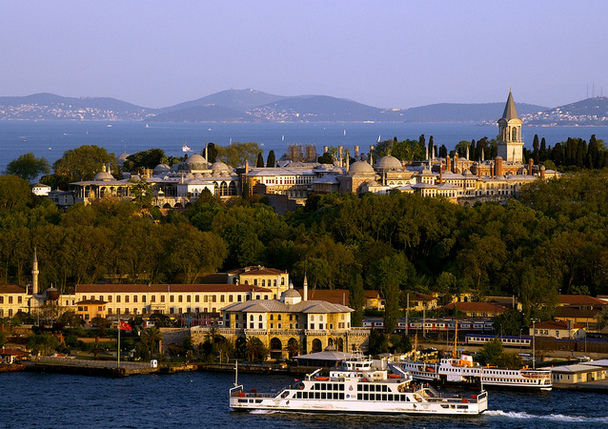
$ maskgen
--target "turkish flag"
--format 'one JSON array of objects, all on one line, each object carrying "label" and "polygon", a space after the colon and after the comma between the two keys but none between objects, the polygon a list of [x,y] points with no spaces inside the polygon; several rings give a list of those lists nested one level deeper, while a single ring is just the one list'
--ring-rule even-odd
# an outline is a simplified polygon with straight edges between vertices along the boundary
[{"label": "turkish flag", "polygon": [[120,321],[120,329],[123,330],[128,331],[132,331],[132,327],[126,322],[122,321]]}]

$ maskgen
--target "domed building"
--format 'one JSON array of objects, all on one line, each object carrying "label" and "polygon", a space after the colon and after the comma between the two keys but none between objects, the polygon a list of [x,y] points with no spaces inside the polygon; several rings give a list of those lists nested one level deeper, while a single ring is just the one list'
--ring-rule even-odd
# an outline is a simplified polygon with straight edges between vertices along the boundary
[{"label": "domed building", "polygon": [[90,203],[91,200],[112,197],[123,199],[132,199],[131,189],[136,183],[125,179],[118,180],[111,174],[109,165],[103,165],[101,171],[96,174],[92,180],[70,183],[75,189],[74,202],[79,202]]}]

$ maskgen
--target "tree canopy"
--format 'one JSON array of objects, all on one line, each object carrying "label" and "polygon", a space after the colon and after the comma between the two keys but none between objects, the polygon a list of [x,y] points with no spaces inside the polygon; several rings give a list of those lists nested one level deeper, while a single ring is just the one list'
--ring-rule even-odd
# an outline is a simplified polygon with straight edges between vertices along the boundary
[{"label": "tree canopy", "polygon": [[42,174],[50,174],[50,166],[48,162],[44,157],[38,158],[37,159],[33,153],[27,153],[20,156],[16,159],[9,162],[6,169],[5,174],[17,176],[28,181],[32,181]]}]

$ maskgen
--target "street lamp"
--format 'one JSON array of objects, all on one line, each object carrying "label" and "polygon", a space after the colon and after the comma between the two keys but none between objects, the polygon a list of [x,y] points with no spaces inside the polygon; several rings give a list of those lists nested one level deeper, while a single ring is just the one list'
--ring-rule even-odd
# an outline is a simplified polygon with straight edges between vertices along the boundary
[{"label": "street lamp", "polygon": [[535,345],[535,323],[539,320],[534,318],[530,320],[532,320],[533,330],[533,343],[532,341],[533,347],[533,355],[532,353],[533,359],[533,369],[535,369],[536,364]]}]

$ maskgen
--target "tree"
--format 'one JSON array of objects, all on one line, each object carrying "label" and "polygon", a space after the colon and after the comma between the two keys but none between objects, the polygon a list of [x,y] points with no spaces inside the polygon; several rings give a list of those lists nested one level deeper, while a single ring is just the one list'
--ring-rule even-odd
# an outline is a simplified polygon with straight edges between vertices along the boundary
[{"label": "tree", "polygon": [[262,152],[257,143],[253,142],[244,143],[238,142],[234,142],[228,146],[216,146],[218,154],[217,158],[228,165],[235,167],[242,166],[247,162],[251,165],[253,165],[257,158],[258,153]]},{"label": "tree", "polygon": [[294,357],[295,356],[299,355],[300,351],[300,345],[298,340],[294,338],[290,338],[288,341],[287,346],[287,350],[289,354],[290,359]]},{"label": "tree", "polygon": [[[207,162],[212,164],[213,163],[217,161],[218,153],[218,146],[214,143],[208,143],[206,152],[207,154]],[[202,156],[205,156],[204,152]]]},{"label": "tree", "polygon": [[114,154],[106,152],[106,149],[93,145],[85,145],[78,148],[65,151],[63,157],[56,161],[53,165],[55,174],[65,177],[67,181],[72,182],[90,180],[101,170],[103,165],[110,164],[112,171],[118,171]]},{"label": "tree", "polygon": [[5,174],[14,175],[30,182],[42,174],[50,174],[50,166],[48,162],[44,157],[38,158],[37,159],[33,153],[27,153],[8,163]]},{"label": "tree", "polygon": [[274,168],[276,165],[276,159],[274,150],[270,150],[268,155],[267,160],[266,167],[270,168]]},{"label": "tree", "polygon": [[26,180],[13,175],[8,175],[4,176],[0,176],[0,210],[17,211],[23,210],[32,200],[32,194],[30,185]]},{"label": "tree", "polygon": [[503,352],[503,347],[502,342],[498,339],[493,339],[495,340],[488,341],[483,347],[480,353],[480,363],[483,365],[489,365],[494,366],[498,365],[500,357]]},{"label": "tree", "polygon": [[323,164],[328,164],[333,165],[334,161],[334,157],[329,151],[327,152],[326,152],[318,158],[318,163]]},{"label": "tree", "polygon": [[351,281],[350,289],[349,304],[355,311],[351,314],[351,322],[352,326],[358,327],[362,326],[363,314],[366,302],[365,301],[365,292],[363,288],[363,280],[360,274],[358,272]]},{"label": "tree", "polygon": [[257,154],[256,167],[261,168],[259,167],[264,167],[264,163],[263,156],[261,152],[260,152]]},{"label": "tree", "polygon": [[143,169],[154,169],[158,165],[162,163],[167,163],[168,161],[167,157],[162,149],[148,149],[150,150],[141,151],[127,157],[123,166],[123,171],[137,172]]},{"label": "tree", "polygon": [[268,355],[268,349],[264,345],[260,339],[256,337],[248,337],[247,340],[247,350],[250,363],[258,360],[264,360]]},{"label": "tree", "polygon": [[389,349],[388,342],[386,334],[375,329],[371,329],[368,342],[368,350],[370,355],[375,356],[382,354],[388,353]]}]

